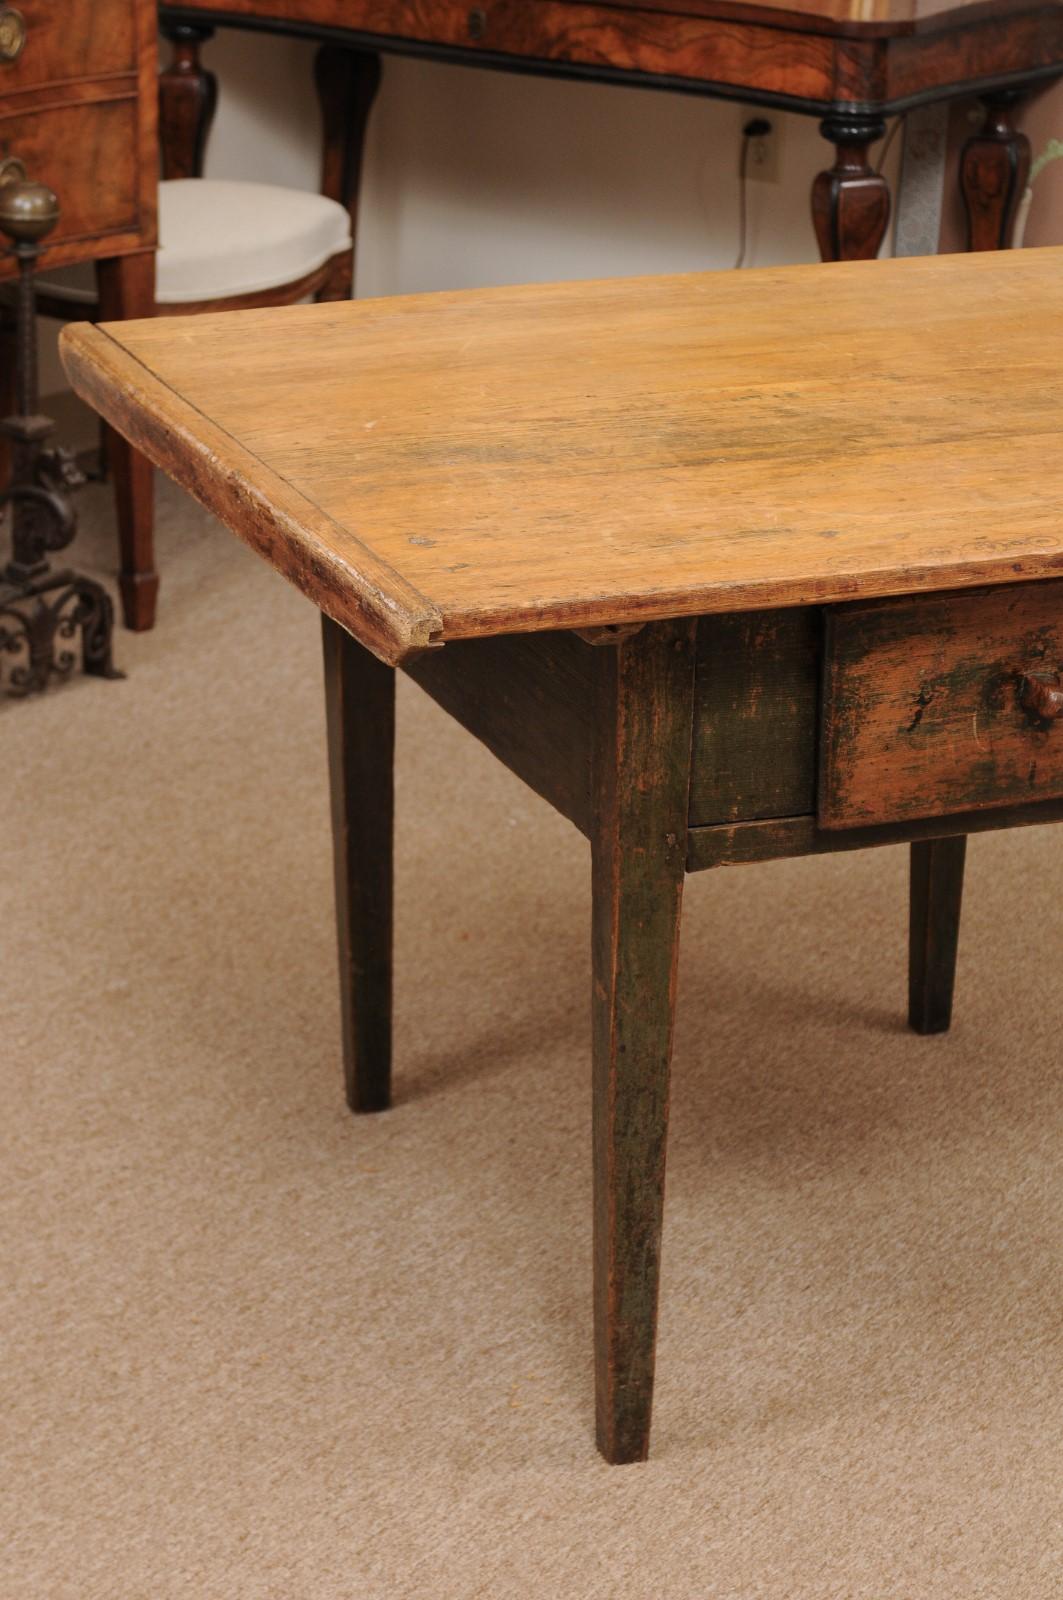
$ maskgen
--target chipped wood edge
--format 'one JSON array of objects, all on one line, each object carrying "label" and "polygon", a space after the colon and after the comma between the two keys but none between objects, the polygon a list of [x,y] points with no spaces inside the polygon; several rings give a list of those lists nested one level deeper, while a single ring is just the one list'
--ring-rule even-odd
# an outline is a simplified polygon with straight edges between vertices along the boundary
[{"label": "chipped wood edge", "polygon": [[443,619],[427,599],[342,526],[168,386],[124,346],[108,328],[82,323],[65,326],[60,337],[60,356],[73,389],[124,437],[269,561],[324,612],[385,663],[394,667],[442,642]]}]

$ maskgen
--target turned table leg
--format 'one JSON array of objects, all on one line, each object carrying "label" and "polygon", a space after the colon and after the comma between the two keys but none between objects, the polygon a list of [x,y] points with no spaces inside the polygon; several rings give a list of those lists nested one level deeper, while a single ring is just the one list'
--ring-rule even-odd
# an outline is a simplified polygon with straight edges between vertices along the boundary
[{"label": "turned table leg", "polygon": [[983,96],[986,119],[981,131],[969,139],[963,149],[960,166],[961,189],[967,217],[967,247],[971,252],[1009,248],[1016,211],[1028,179],[1031,153],[1028,138],[1013,126],[1013,109],[1022,98],[1022,92],[1011,90]]},{"label": "turned table leg", "polygon": [[[381,79],[381,63],[379,53],[324,44],[316,54],[314,66],[314,77],[322,121],[321,193],[345,206],[351,218],[352,250],[357,237],[359,197],[368,119],[378,92]],[[339,298],[336,294],[323,291],[318,299]],[[352,292],[348,280],[347,297]]]},{"label": "turned table leg", "polygon": [[[112,428],[104,429],[105,454],[114,488],[120,552],[119,586],[125,626],[135,631],[146,631],[154,626],[159,584],[154,562],[154,473],[150,462]],[[150,317],[155,313],[155,256],[153,251],[102,260],[96,264],[99,319],[105,321]]]},{"label": "turned table leg", "polygon": [[161,30],[173,48],[172,61],[159,75],[159,128],[161,175],[165,180],[202,177],[207,142],[217,103],[217,77],[200,63],[200,46],[213,36],[214,29],[206,24],[163,23]]},{"label": "turned table leg", "polygon": [[951,1021],[967,839],[964,835],[912,843],[910,855],[909,1024],[919,1034],[933,1034],[947,1031]]},{"label": "turned table leg", "polygon": [[645,1459],[648,1449],[653,1384],[668,1104],[681,896],[685,866],[693,695],[694,623],[652,624],[620,643],[596,646],[592,858],[594,1286],[597,1440],[603,1456],[613,1464]]},{"label": "turned table leg", "polygon": [[323,614],[323,649],[345,1082],[348,1105],[356,1112],[381,1111],[390,1105],[391,1045],[395,673]]},{"label": "turned table leg", "polygon": [[872,259],[877,256],[886,232],[890,214],[890,197],[887,181],[869,165],[868,146],[884,137],[885,123],[880,117],[828,115],[820,125],[822,135],[835,145],[836,156],[834,166],[818,175],[812,186],[812,217],[822,260]]}]

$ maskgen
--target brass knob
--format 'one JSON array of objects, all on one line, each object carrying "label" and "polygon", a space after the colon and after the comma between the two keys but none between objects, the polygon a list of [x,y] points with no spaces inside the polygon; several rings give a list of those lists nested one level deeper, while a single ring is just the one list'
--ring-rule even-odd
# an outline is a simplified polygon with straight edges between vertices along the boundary
[{"label": "brass knob", "polygon": [[16,243],[34,243],[49,233],[58,221],[60,213],[58,199],[48,187],[25,177],[21,162],[8,160],[0,171],[0,230]]},{"label": "brass knob", "polygon": [[1019,695],[1021,706],[1042,722],[1053,722],[1063,714],[1063,689],[1058,684],[1052,684],[1042,679],[1023,674],[1020,676]]},{"label": "brass knob", "polygon": [[21,12],[13,7],[4,6],[0,11],[0,61],[13,62],[19,57],[25,44],[27,31],[25,20]]}]

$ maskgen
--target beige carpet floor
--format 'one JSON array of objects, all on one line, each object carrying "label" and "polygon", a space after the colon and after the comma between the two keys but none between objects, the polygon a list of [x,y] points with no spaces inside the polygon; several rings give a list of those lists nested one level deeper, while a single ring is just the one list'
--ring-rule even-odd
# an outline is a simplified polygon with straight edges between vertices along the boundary
[{"label": "beige carpet floor", "polygon": [[[653,1457],[647,1466],[610,1470],[593,1450],[589,1316],[588,859],[582,840],[407,683],[400,702],[396,1108],[356,1122],[341,1104],[317,613],[170,485],[160,487],[161,620],[153,636],[117,638],[126,683],[84,681],[0,713],[4,1312],[0,1600],[505,1600],[544,1596],[570,1600],[1043,1600],[1063,1593],[1063,1163],[1061,838],[1045,829],[972,842],[955,1031],[923,1041],[903,1029],[906,857],[901,849],[701,875],[687,883]],[[84,496],[81,562],[109,571],[108,495]]]}]

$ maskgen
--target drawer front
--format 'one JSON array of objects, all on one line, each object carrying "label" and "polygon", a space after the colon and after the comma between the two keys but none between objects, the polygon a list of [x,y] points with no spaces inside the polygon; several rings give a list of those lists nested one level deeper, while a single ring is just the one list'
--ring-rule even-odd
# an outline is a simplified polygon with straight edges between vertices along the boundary
[{"label": "drawer front", "polygon": [[61,209],[60,222],[47,239],[43,262],[47,265],[49,248],[67,241],[135,230],[139,224],[137,103],[134,97],[83,104],[63,105],[0,119],[0,155],[16,155],[24,161],[28,173],[57,192]]},{"label": "drawer front", "polygon": [[981,591],[840,607],[828,612],[825,652],[818,819],[824,829],[860,826],[1059,798],[1063,789],[1063,582],[1046,582]]},{"label": "drawer front", "polygon": [[[0,43],[4,48],[5,59],[0,59],[0,97],[12,92],[89,77],[95,78],[135,71],[137,58],[135,0],[0,0]],[[24,36],[20,51],[13,60],[6,57],[18,35]]]}]

